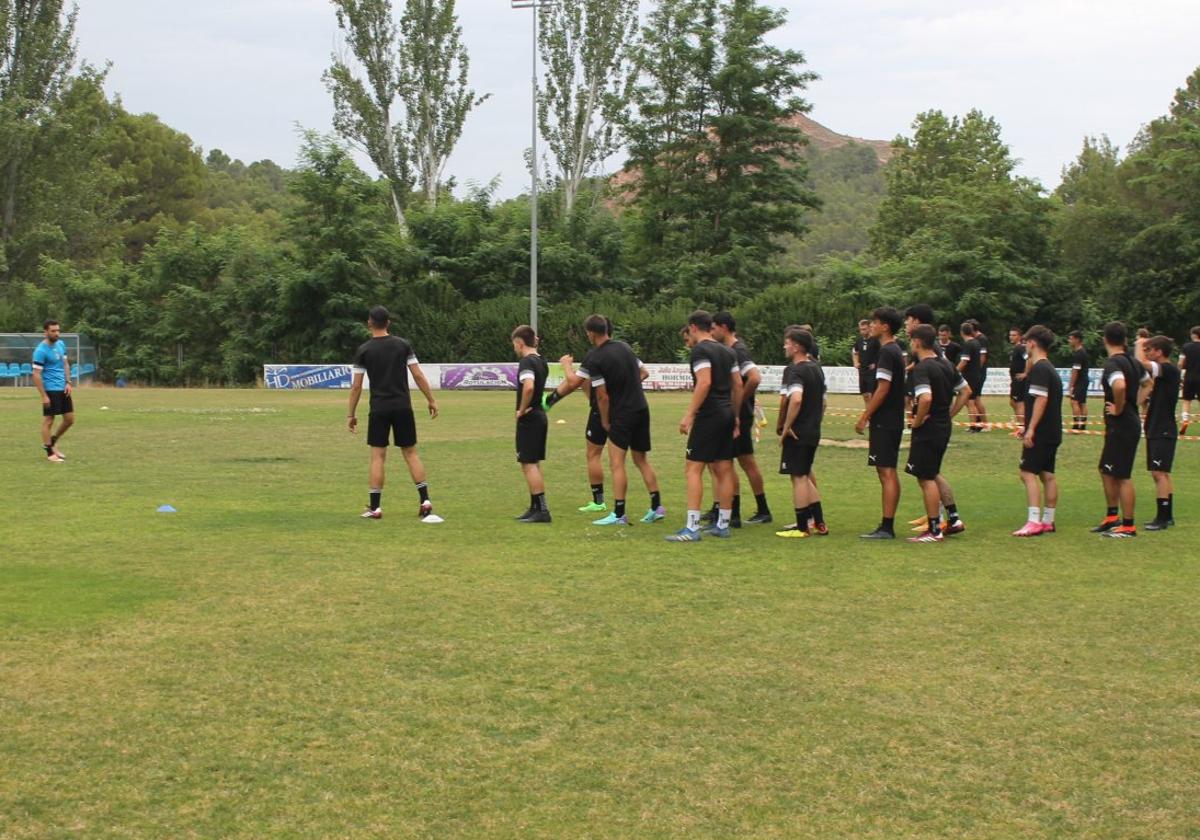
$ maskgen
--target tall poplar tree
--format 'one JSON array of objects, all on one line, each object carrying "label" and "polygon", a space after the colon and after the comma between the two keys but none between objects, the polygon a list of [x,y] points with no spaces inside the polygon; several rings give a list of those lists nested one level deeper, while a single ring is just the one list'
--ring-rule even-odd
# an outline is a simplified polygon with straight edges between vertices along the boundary
[{"label": "tall poplar tree", "polygon": [[581,183],[595,167],[619,149],[623,143],[618,121],[628,102],[637,73],[633,52],[638,29],[638,0],[561,0],[539,6],[540,24],[539,49],[545,68],[544,84],[538,99],[538,117],[541,134],[546,140],[559,170],[565,213],[572,212]]}]

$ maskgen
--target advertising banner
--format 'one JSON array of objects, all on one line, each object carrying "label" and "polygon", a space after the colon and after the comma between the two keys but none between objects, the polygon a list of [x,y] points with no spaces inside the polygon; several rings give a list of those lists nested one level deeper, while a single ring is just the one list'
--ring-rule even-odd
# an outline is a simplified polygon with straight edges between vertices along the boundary
[{"label": "advertising banner", "polygon": [[352,374],[352,366],[343,364],[331,364],[327,365],[264,365],[264,382],[267,389],[347,389],[351,386]]},{"label": "advertising banner", "polygon": [[491,364],[457,365],[441,365],[440,388],[448,390],[492,390],[515,389],[517,380],[517,363],[496,363]]}]

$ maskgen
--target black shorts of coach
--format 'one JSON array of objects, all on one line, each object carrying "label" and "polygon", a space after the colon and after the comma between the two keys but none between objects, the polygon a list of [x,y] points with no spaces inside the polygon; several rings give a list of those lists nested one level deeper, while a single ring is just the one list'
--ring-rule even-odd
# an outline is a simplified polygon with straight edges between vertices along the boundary
[{"label": "black shorts of coach", "polygon": [[983,392],[986,377],[975,376],[966,381],[972,392],[972,399],[982,399],[984,395]]},{"label": "black shorts of coach", "polygon": [[1070,396],[1071,400],[1078,403],[1086,403],[1088,394],[1087,387],[1085,383],[1083,386],[1077,387],[1075,391]]},{"label": "black shorts of coach", "polygon": [[1196,381],[1190,381],[1184,380],[1182,387],[1182,398],[1187,401],[1200,399],[1200,380]]},{"label": "black shorts of coach", "polygon": [[1131,479],[1137,450],[1141,436],[1140,425],[1136,422],[1119,425],[1108,425],[1103,448],[1098,466],[1103,475],[1117,479]]},{"label": "black shorts of coach", "polygon": [[690,461],[709,463],[728,460],[732,460],[734,447],[733,435],[734,423],[732,407],[699,415],[695,419],[687,442],[686,459]]},{"label": "black shorts of coach", "polygon": [[861,395],[869,395],[874,393],[876,381],[873,370],[868,374],[864,374],[860,372],[858,389]]},{"label": "black shorts of coach", "polygon": [[388,447],[390,439],[394,441],[395,446],[403,448],[411,447],[417,445],[417,435],[414,414],[410,409],[401,409],[397,410],[373,410],[369,413],[367,442],[370,447]]},{"label": "black shorts of coach", "polygon": [[1146,442],[1147,462],[1147,469],[1152,472],[1171,473],[1176,450],[1177,438],[1148,438]]},{"label": "black shorts of coach", "polygon": [[804,444],[790,437],[785,437],[782,444],[779,471],[780,475],[799,476],[808,476],[812,470],[817,446]]},{"label": "black shorts of coach", "polygon": [[868,466],[879,468],[896,468],[902,440],[903,429],[899,427],[879,427],[872,425],[869,429],[869,443]]},{"label": "black shorts of coach", "polygon": [[905,468],[905,472],[920,480],[934,480],[940,473],[943,460],[950,438],[950,429],[948,425],[943,429],[934,429],[923,435],[913,435]]},{"label": "black shorts of coach", "polygon": [[1014,378],[1010,383],[1009,399],[1013,401],[1020,401],[1024,400],[1027,393],[1027,382],[1022,380],[1017,380]]},{"label": "black shorts of coach", "polygon": [[753,406],[743,404],[739,417],[740,433],[738,437],[734,439],[733,448],[733,455],[737,457],[754,454],[754,444],[753,433],[755,420]]},{"label": "black shorts of coach", "polygon": [[1035,442],[1033,446],[1022,450],[1022,454],[1019,465],[1020,471],[1033,474],[1047,473],[1052,474],[1056,472],[1056,459],[1059,443],[1048,444],[1040,441],[1035,438]]},{"label": "black shorts of coach", "polygon": [[42,413],[44,417],[50,417],[74,413],[73,401],[71,396],[62,391],[47,391],[46,395],[49,400],[49,404],[43,404]]},{"label": "black shorts of coach", "polygon": [[547,415],[542,411],[531,411],[517,420],[515,439],[517,461],[522,464],[539,462],[545,460],[548,423]]},{"label": "black shorts of coach", "polygon": [[636,452],[646,453],[651,450],[650,414],[648,408],[639,410],[627,415],[617,415],[610,417],[610,429],[608,435],[608,440],[611,445],[626,451],[631,449]]},{"label": "black shorts of coach", "polygon": [[590,411],[585,431],[585,435],[587,442],[602,447],[607,443],[609,435],[607,431],[603,428],[601,417],[598,410],[594,409]]}]

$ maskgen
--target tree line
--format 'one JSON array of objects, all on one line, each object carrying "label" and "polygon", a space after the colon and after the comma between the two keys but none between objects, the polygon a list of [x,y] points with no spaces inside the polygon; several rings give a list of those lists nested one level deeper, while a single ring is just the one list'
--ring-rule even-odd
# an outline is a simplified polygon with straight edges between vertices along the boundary
[{"label": "tree line", "polygon": [[[1088,332],[1114,316],[1182,338],[1195,316],[1200,253],[1200,69],[1181,86],[1168,113],[1148,124],[1126,149],[1090,137],[1053,194],[1022,176],[995,120],[981,114],[920,113],[885,166],[868,146],[816,151],[786,118],[808,109],[803,55],[769,43],[784,14],[751,0],[656,0],[641,26],[635,0],[570,0],[539,9],[544,77],[537,119],[549,156],[527,163],[539,173],[540,332],[554,352],[582,349],[582,318],[603,310],[648,361],[675,358],[678,326],[692,307],[731,308],[766,361],[787,323],[814,323],[827,362],[846,363],[856,318],[877,304],[928,301],[950,324],[975,316],[997,334],[1014,323]],[[106,69],[77,60],[74,11],[59,0],[0,0],[0,330],[29,331],[51,314],[100,343],[104,375],[157,384],[252,383],[265,362],[343,361],[362,337],[365,306],[382,301],[398,314],[398,327],[431,362],[507,358],[507,333],[528,314],[529,195],[498,201],[496,184],[458,184],[444,167],[482,95],[468,85],[469,60],[451,0],[408,0],[400,11],[385,0],[334,0],[333,17],[344,37],[323,80],[335,104],[334,133],[305,132],[295,168],[237,161],[218,149],[206,153],[152,115],[130,113],[104,90]],[[370,174],[357,165],[351,147],[361,148],[376,170]],[[615,178],[599,171],[614,155],[625,163]]]}]

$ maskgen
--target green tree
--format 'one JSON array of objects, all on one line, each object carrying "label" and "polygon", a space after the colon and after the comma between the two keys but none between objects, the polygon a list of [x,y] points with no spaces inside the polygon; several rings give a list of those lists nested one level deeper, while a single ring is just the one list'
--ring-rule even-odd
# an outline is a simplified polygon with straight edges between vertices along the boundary
[{"label": "green tree", "polygon": [[[64,0],[0,0],[0,245],[7,245],[14,232],[19,210],[17,201],[24,167],[29,160],[38,126],[52,107],[70,76],[76,53],[74,38],[77,11],[75,7],[64,13]],[[0,253],[0,280],[8,275]]]},{"label": "green tree", "polygon": [[637,72],[634,53],[638,24],[638,0],[562,0],[537,6],[540,21],[539,50],[546,69],[543,86],[538,98],[538,119],[542,135],[546,139],[557,166],[565,212],[571,214],[584,178],[621,147],[620,118],[628,104]]}]

